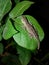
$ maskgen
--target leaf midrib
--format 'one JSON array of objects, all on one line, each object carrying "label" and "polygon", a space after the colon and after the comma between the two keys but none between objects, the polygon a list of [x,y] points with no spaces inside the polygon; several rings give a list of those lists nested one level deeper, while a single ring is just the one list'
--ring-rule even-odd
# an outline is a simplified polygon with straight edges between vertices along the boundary
[{"label": "leaf midrib", "polygon": [[29,4],[30,3],[26,3],[22,8],[21,7],[17,13],[18,14],[25,6]]}]

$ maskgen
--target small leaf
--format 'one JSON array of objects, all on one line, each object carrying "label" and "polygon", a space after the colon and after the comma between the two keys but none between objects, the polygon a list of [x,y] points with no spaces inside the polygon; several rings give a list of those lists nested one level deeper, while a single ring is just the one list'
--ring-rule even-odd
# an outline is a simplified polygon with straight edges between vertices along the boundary
[{"label": "small leaf", "polygon": [[23,14],[25,10],[26,11],[31,5],[32,3],[33,5],[33,2],[27,1],[23,1],[17,4],[16,5],[10,13],[9,16],[10,18],[14,18]]},{"label": "small leaf", "polygon": [[11,4],[12,5],[10,0],[0,0],[0,22],[2,20],[3,16],[7,13],[8,13],[11,8]]},{"label": "small leaf", "polygon": [[4,56],[1,61],[6,65],[21,65],[21,64],[17,56],[15,55],[9,54],[8,56]]},{"label": "small leaf", "polygon": [[6,23],[5,27],[3,31],[3,38],[6,40],[10,38],[16,33],[18,32],[14,29],[14,28],[10,20],[8,19]]},{"label": "small leaf", "polygon": [[14,35],[13,36],[14,39],[19,46],[20,44],[20,46],[33,51],[34,50],[38,47],[38,40],[33,37],[31,38],[26,30],[26,29],[23,28],[23,23],[22,25],[21,17],[17,17],[15,20],[14,24],[16,29],[20,32]]},{"label": "small leaf", "polygon": [[0,42],[2,40],[2,36],[3,30],[5,26],[6,25],[2,25],[1,27],[0,25]]},{"label": "small leaf", "polygon": [[0,32],[0,42],[2,40],[2,36]]},{"label": "small leaf", "polygon": [[4,53],[3,52],[3,45],[4,44],[0,43],[0,54]]},{"label": "small leaf", "polygon": [[19,59],[22,65],[27,65],[29,62],[31,58],[31,52],[28,50],[17,45],[16,47],[17,51],[17,52],[19,55]]},{"label": "small leaf", "polygon": [[22,0],[25,1],[29,1],[27,0]]},{"label": "small leaf", "polygon": [[16,4],[20,2],[20,0],[15,0],[15,2]]},{"label": "small leaf", "polygon": [[29,15],[26,15],[27,18],[31,25],[33,25],[36,30],[39,37],[39,40],[42,41],[44,37],[44,32],[42,28],[38,22],[35,18]]},{"label": "small leaf", "polygon": [[0,25],[0,42],[2,39],[2,29]]}]

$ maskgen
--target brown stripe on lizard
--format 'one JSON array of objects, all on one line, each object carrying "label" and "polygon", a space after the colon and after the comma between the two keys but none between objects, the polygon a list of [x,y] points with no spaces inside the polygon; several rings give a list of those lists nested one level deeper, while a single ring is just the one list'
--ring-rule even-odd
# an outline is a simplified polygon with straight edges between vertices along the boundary
[{"label": "brown stripe on lizard", "polygon": [[31,38],[33,37],[37,39],[39,41],[38,44],[38,50],[40,46],[40,42],[39,37],[37,33],[37,32],[33,26],[33,25],[30,24],[25,16],[22,16],[21,18],[22,24],[23,22],[24,27],[28,32]]}]

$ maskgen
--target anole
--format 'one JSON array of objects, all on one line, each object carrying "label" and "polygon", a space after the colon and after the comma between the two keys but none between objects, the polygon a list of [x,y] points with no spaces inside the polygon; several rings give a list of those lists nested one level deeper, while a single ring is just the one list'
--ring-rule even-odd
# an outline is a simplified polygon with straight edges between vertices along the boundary
[{"label": "anole", "polygon": [[31,38],[33,37],[37,39],[38,41],[38,48],[39,50],[40,42],[39,37],[37,33],[37,32],[33,26],[34,25],[31,25],[28,21],[25,16],[22,16],[21,18],[22,24],[23,22],[24,27],[28,32]]}]

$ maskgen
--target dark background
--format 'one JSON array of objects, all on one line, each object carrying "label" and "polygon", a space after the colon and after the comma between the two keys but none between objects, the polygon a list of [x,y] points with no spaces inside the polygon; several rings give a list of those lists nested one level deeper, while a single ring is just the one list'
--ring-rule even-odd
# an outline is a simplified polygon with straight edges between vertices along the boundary
[{"label": "dark background", "polygon": [[[29,0],[35,2],[35,4],[31,5],[31,7],[24,13],[26,14],[33,15],[31,16],[35,17],[43,29],[45,34],[44,40],[40,43],[40,48],[37,54],[36,53],[36,58],[39,59],[41,59],[49,53],[49,1],[47,0]],[[47,60],[46,57],[44,61],[43,59],[43,63],[46,64],[46,62],[49,62],[49,56]],[[33,56],[31,61],[32,65],[33,65],[34,60],[33,62],[33,60]],[[37,60],[36,59],[36,61],[37,61]],[[46,60],[46,61],[45,62],[45,60]],[[35,63],[36,63],[36,62],[35,61]],[[34,64],[34,65],[35,65],[36,64]],[[42,65],[42,64],[41,63],[41,65]],[[47,65],[48,65],[48,64],[47,63]]]},{"label": "dark background", "polygon": [[[48,62],[49,64],[49,57],[48,55],[46,59],[45,56],[49,53],[49,0],[29,0],[35,2],[35,4],[31,5],[31,6],[28,10],[23,13],[26,14],[27,14],[32,16],[37,19],[37,20],[43,29],[45,34],[45,36],[43,40],[40,44],[40,48],[37,54],[36,52],[36,55],[32,54],[32,58],[29,64],[29,65],[49,65]],[[43,61],[43,62],[40,63],[40,60],[43,58],[45,58]],[[13,8],[15,5],[15,3],[13,3]],[[13,1],[14,0],[12,0],[12,1]],[[10,50],[9,49],[9,51],[10,51]],[[13,50],[12,49],[12,51],[13,51]],[[26,60],[26,62],[27,62],[27,61]],[[44,64],[42,64],[42,63],[43,63]],[[46,64],[46,63],[47,63],[48,64]]]}]

